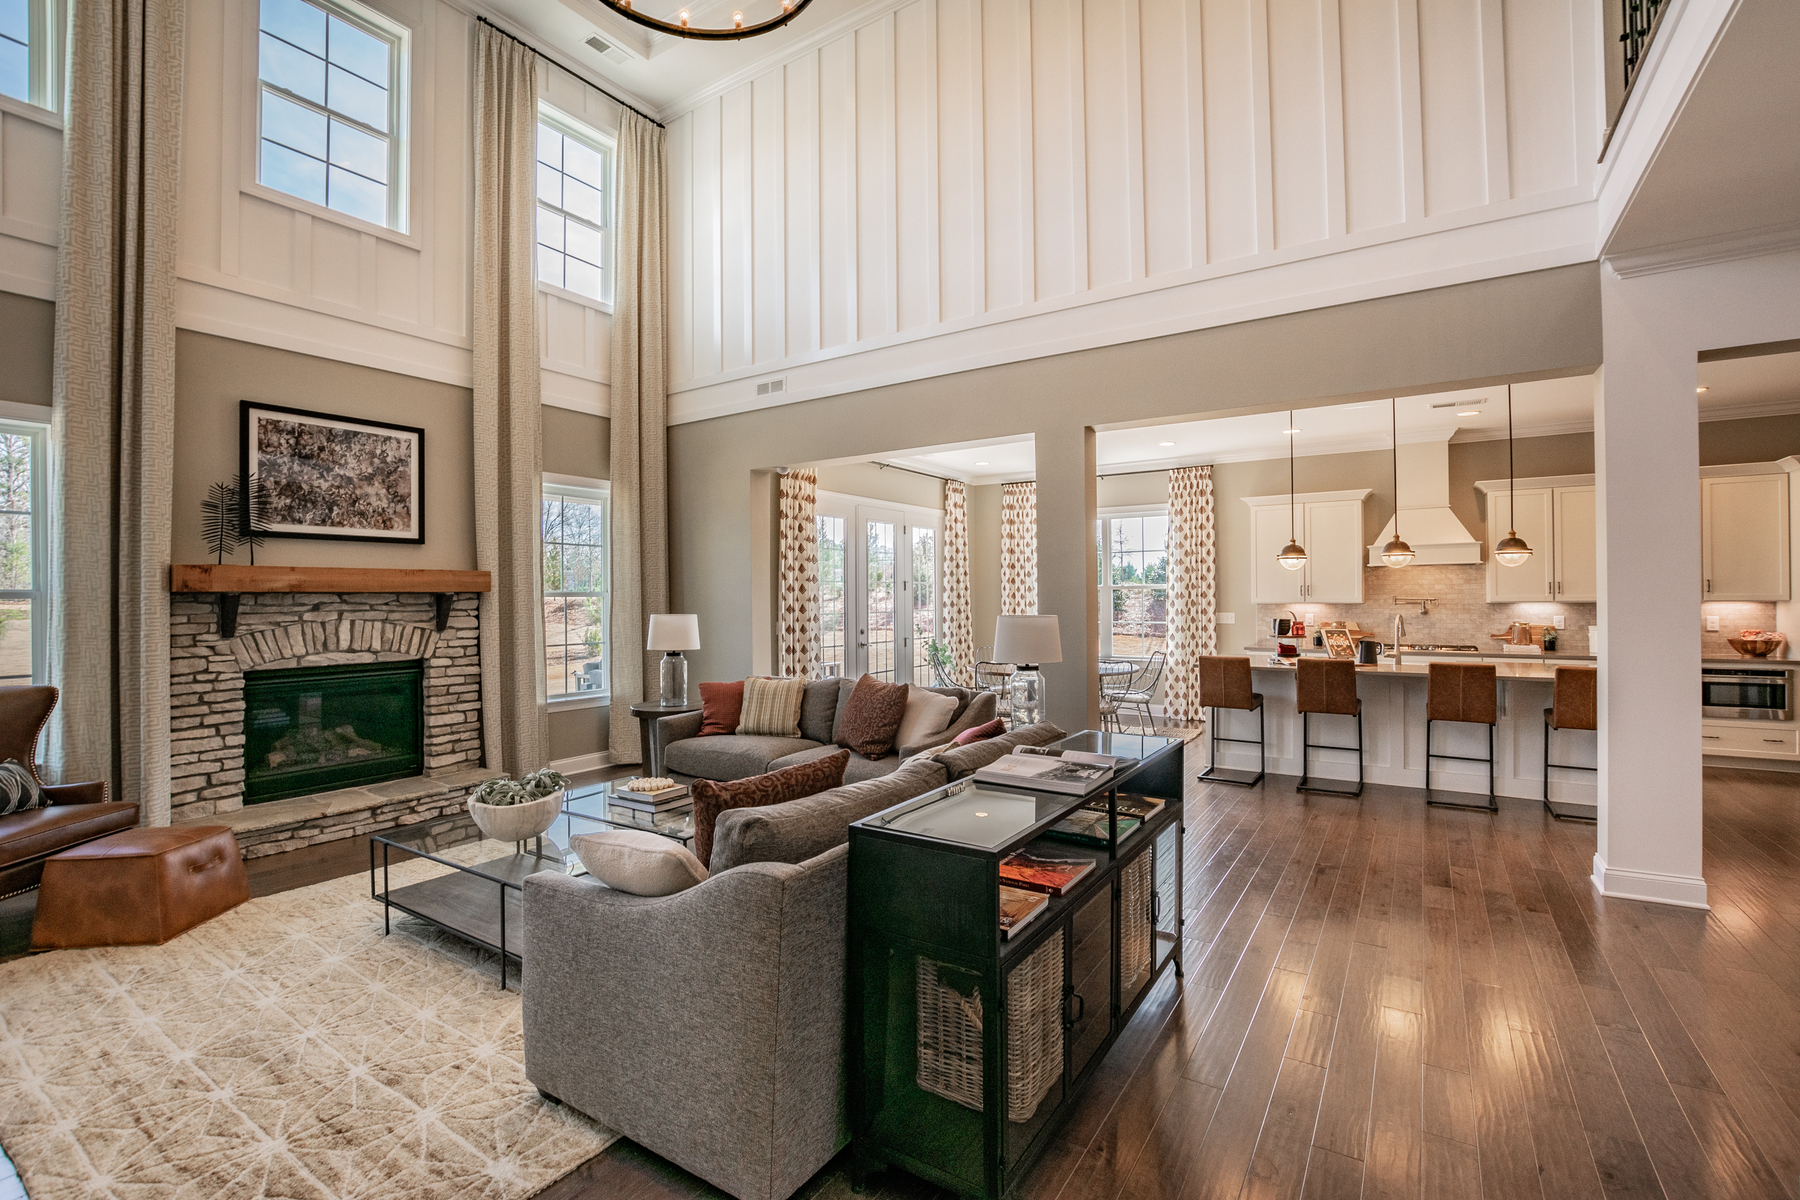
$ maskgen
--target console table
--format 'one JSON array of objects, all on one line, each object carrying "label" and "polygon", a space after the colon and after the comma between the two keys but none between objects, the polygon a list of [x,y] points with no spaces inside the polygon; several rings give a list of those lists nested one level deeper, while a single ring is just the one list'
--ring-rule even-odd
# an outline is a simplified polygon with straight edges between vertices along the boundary
[{"label": "console table", "polygon": [[[1041,1155],[1118,1035],[1164,969],[1180,971],[1183,742],[1155,736],[1090,731],[1058,742],[1059,747],[1116,754],[1126,759],[1103,785],[1081,796],[959,781],[849,826],[847,927],[849,1104],[856,1185],[875,1167],[895,1166],[968,1197],[1001,1200]],[[1093,867],[1007,939],[999,928],[999,863],[1024,847],[1061,857],[1089,859]],[[1072,812],[1103,796],[1108,802],[1106,845],[1087,845],[1044,835]],[[1160,808],[1121,838],[1117,830],[1121,794],[1161,800]]]}]

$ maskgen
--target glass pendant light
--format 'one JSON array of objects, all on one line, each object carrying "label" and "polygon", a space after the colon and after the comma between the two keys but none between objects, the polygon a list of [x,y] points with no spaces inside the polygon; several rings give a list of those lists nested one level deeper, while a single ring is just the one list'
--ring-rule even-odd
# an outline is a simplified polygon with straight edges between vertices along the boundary
[{"label": "glass pendant light", "polygon": [[[1497,543],[1493,554],[1500,564],[1510,567],[1522,565],[1532,556],[1533,550],[1516,532],[1509,520],[1509,535]],[[1508,385],[1507,394],[1508,410],[1509,488],[1509,517],[1516,512],[1516,483],[1514,461],[1512,403],[1512,387]]]},{"label": "glass pendant light", "polygon": [[1287,430],[1290,442],[1290,542],[1277,554],[1277,562],[1284,568],[1292,571],[1303,569],[1307,560],[1306,550],[1296,541],[1295,528],[1294,474],[1294,435],[1297,431],[1294,425],[1293,414],[1291,410]]},{"label": "glass pendant light", "polygon": [[1409,564],[1415,556],[1413,549],[1399,536],[1398,521],[1399,504],[1397,454],[1397,398],[1391,400],[1391,432],[1393,452],[1395,507],[1393,537],[1384,547],[1381,553],[1382,562],[1389,568],[1398,568]]}]

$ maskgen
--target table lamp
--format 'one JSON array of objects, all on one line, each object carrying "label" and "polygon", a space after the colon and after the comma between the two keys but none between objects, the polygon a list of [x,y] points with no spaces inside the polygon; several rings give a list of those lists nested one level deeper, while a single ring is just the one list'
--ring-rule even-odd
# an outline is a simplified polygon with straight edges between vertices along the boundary
[{"label": "table lamp", "polygon": [[666,652],[661,662],[660,704],[665,707],[684,707],[688,704],[687,663],[681,651],[700,649],[697,614],[653,614],[650,618],[646,649]]},{"label": "table lamp", "polygon": [[1045,663],[1060,663],[1062,659],[1058,621],[1056,615],[1004,615],[998,617],[993,652],[995,661],[1013,664],[1016,668],[1008,683],[1010,717],[1013,728],[1039,723],[1045,719],[1046,687],[1039,665]]}]

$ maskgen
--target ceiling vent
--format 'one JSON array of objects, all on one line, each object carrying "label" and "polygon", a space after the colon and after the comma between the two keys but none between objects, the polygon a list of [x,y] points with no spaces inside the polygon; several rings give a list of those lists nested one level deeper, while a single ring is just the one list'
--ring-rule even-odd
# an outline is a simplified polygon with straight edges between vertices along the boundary
[{"label": "ceiling vent", "polygon": [[756,388],[756,397],[761,398],[785,393],[787,380],[784,376],[757,383]]},{"label": "ceiling vent", "polygon": [[587,39],[585,44],[609,61],[616,63],[626,62],[630,57],[625,50],[604,40],[598,36],[592,36]]}]

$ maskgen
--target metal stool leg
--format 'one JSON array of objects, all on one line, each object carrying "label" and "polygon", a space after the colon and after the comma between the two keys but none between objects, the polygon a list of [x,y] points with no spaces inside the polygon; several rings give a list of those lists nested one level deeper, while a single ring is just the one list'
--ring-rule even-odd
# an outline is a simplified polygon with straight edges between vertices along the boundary
[{"label": "metal stool leg", "polygon": [[[1357,742],[1354,748],[1324,744],[1313,745],[1310,741],[1310,712],[1303,712],[1302,775],[1296,787],[1297,792],[1315,793],[1356,798],[1361,796],[1365,781],[1364,745],[1362,712],[1359,704],[1355,717],[1357,726]],[[1309,751],[1313,748],[1348,750],[1354,749],[1358,756],[1358,772],[1355,789],[1320,787],[1310,779]]]},{"label": "metal stool leg", "polygon": [[1250,740],[1218,736],[1218,729],[1220,709],[1213,705],[1208,727],[1209,741],[1209,766],[1197,776],[1198,781],[1230,783],[1241,786],[1254,786],[1264,780],[1266,768],[1266,724],[1264,720],[1264,705],[1259,704],[1257,710],[1259,721],[1259,735],[1255,742],[1259,747],[1259,768],[1254,774],[1240,769],[1218,767],[1218,742],[1249,744]]},{"label": "metal stool leg", "polygon": [[[1549,771],[1553,766],[1557,769],[1593,771],[1597,773],[1597,769],[1566,764],[1555,764],[1550,761],[1549,754],[1550,734],[1553,728],[1547,715],[1544,722],[1544,742],[1543,761],[1544,765],[1543,804],[1545,811],[1555,819],[1561,821],[1576,821],[1597,823],[1597,805],[1588,805],[1570,801],[1552,802],[1549,797]],[[1557,811],[1557,803],[1576,808],[1593,809],[1592,816],[1586,813]]]},{"label": "metal stool leg", "polygon": [[[1488,752],[1486,760],[1472,756],[1441,754],[1432,751],[1432,733],[1435,720],[1428,718],[1427,725],[1426,758],[1426,804],[1430,806],[1463,809],[1493,813],[1498,813],[1494,768],[1494,725],[1487,724]],[[1446,759],[1461,761],[1485,762],[1488,768],[1489,780],[1488,804],[1471,804],[1437,799],[1433,796],[1430,784],[1430,770],[1433,759]]]}]

